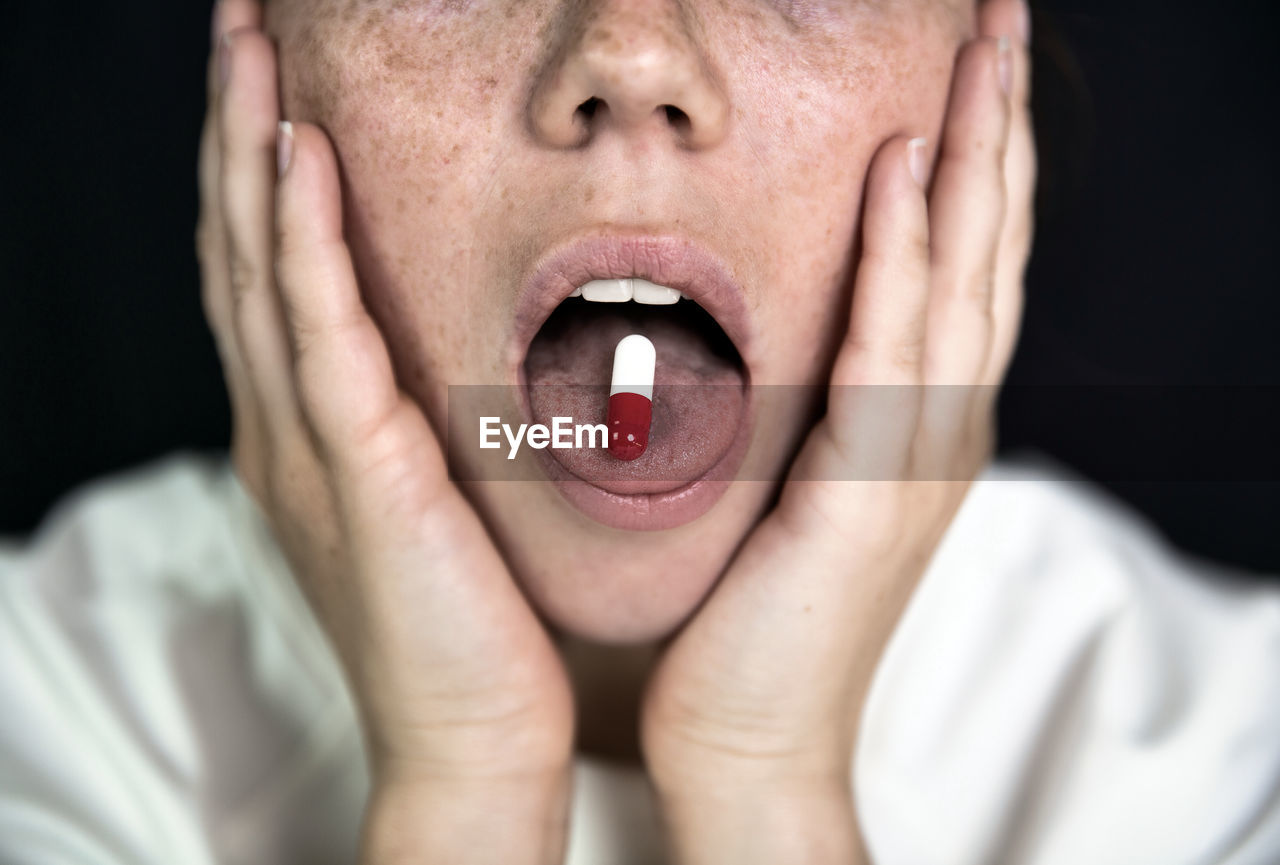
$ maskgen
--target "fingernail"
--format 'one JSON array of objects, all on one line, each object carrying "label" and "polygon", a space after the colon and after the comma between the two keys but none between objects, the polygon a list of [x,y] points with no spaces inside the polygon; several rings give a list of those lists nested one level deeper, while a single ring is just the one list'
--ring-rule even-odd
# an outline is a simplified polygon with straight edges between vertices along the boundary
[{"label": "fingernail", "polygon": [[281,121],[278,126],[277,145],[278,169],[278,178],[283,178],[289,168],[293,154],[294,136],[292,124],[288,121]]},{"label": "fingernail", "polygon": [[1008,36],[1001,36],[998,43],[998,74],[1000,85],[1005,95],[1010,95],[1012,84],[1012,59],[1010,47],[1010,40]]},{"label": "fingernail", "polygon": [[1023,45],[1029,45],[1031,37],[1031,16],[1027,0],[1020,0],[1018,6],[1019,10],[1018,17],[1018,30]]},{"label": "fingernail", "polygon": [[908,142],[908,166],[913,178],[920,187],[924,188],[927,178],[928,169],[926,148],[927,138],[919,137]]},{"label": "fingernail", "polygon": [[225,88],[229,80],[231,59],[231,40],[229,34],[223,34],[220,39],[218,45],[218,69],[219,83],[221,87]]}]

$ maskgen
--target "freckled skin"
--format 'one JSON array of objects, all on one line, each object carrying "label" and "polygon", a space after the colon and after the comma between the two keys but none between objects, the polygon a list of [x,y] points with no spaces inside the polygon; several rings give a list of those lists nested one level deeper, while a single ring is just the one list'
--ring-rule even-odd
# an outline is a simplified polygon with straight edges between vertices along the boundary
[{"label": "freckled skin", "polygon": [[[752,370],[753,384],[823,384],[845,327],[864,175],[876,148],[894,134],[938,136],[956,49],[974,28],[975,0],[469,0],[270,0],[267,27],[279,42],[285,117],[318,123],[330,134],[340,158],[348,233],[366,302],[388,339],[402,386],[420,401],[437,430],[445,429],[448,384],[511,384],[505,351],[513,329],[515,292],[540,254],[565,239],[608,226],[687,235],[729,262],[752,314],[760,361]],[[609,641],[653,638],[676,627],[705,595],[774,492],[763,483],[736,484],[710,512],[689,526],[661,533],[627,533],[600,527],[572,510],[548,484],[488,483],[466,489],[535,605],[556,624]],[[724,134],[711,146],[690,150],[658,114],[646,125],[601,126],[583,147],[552,146],[539,139],[530,106],[565,82],[567,65],[595,56],[610,87],[633,86],[607,77],[639,53],[650,52],[662,68],[691,70],[728,108]],[[799,414],[790,422],[759,425],[749,459],[785,471],[784,457],[807,431]]]}]

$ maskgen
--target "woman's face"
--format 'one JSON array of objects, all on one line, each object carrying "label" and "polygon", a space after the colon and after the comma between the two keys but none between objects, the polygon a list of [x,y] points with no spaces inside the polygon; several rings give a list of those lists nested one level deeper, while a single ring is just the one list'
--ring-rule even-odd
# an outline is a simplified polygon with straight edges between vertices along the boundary
[{"label": "woman's face", "polygon": [[[279,42],[285,117],[319,123],[332,138],[342,166],[348,234],[367,303],[386,335],[401,383],[422,405],[442,438],[449,423],[450,385],[499,385],[528,404],[501,418],[512,425],[587,409],[559,384],[608,385],[613,344],[628,331],[650,334],[659,356],[653,439],[646,456],[627,464],[599,452],[538,452],[538,482],[490,481],[465,484],[529,597],[552,622],[588,637],[612,641],[651,639],[676,627],[703,598],[768,505],[813,417],[801,406],[766,408],[766,395],[793,392],[760,385],[822,386],[846,325],[864,173],[876,148],[894,134],[938,136],[956,48],[974,29],[972,0],[275,0],[268,4],[268,29]],[[688,297],[671,306],[590,303],[565,296],[590,278],[633,276],[682,289]],[[482,454],[456,434],[450,456],[467,466]],[[607,389],[581,399],[603,412]],[[739,472],[753,481],[716,482]],[[698,321],[698,305],[715,321]]]}]

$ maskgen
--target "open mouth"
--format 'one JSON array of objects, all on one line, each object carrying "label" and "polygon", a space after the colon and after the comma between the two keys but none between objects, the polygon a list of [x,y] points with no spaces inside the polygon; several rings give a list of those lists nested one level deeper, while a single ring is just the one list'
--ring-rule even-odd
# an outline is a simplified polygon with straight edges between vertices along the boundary
[{"label": "open mouth", "polygon": [[[560,463],[575,476],[616,494],[669,492],[707,475],[728,451],[742,422],[745,399],[745,373],[741,356],[715,319],[695,302],[681,297],[679,291],[636,278],[589,282],[581,296],[567,298],[553,312],[532,340],[524,367],[533,421],[550,426],[555,416],[570,417],[582,423],[603,423],[606,408],[615,346],[625,336],[636,333],[649,337],[657,351],[649,448],[635,461],[621,461],[600,448],[571,449],[553,453]],[[639,295],[662,298],[662,303],[623,298],[634,289]]]},{"label": "open mouth", "polygon": [[576,425],[605,423],[615,347],[623,337],[638,333],[650,338],[656,353],[649,448],[637,460],[619,460],[601,447],[539,451],[545,468],[571,502],[599,521],[622,528],[668,528],[690,520],[711,508],[726,486],[707,482],[731,480],[741,463],[750,435],[746,313],[741,293],[718,265],[681,240],[646,238],[598,239],[576,247],[542,268],[520,317],[529,337],[520,368],[531,422],[551,427],[555,417],[571,417]]}]

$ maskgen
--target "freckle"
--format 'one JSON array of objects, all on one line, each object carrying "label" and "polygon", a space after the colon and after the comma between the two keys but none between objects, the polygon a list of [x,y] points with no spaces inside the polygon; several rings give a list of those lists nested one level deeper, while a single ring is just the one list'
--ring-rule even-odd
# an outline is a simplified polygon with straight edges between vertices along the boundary
[{"label": "freckle", "polygon": [[406,201],[401,197],[397,199],[396,206],[397,212],[403,214],[407,207]]},{"label": "freckle", "polygon": [[584,188],[583,193],[583,203],[592,201],[594,197],[594,188],[591,184],[587,184]]},{"label": "freckle", "polygon": [[402,73],[414,69],[417,65],[411,55],[405,51],[397,50],[391,50],[386,53],[383,58],[384,66],[391,72],[398,72]]}]

